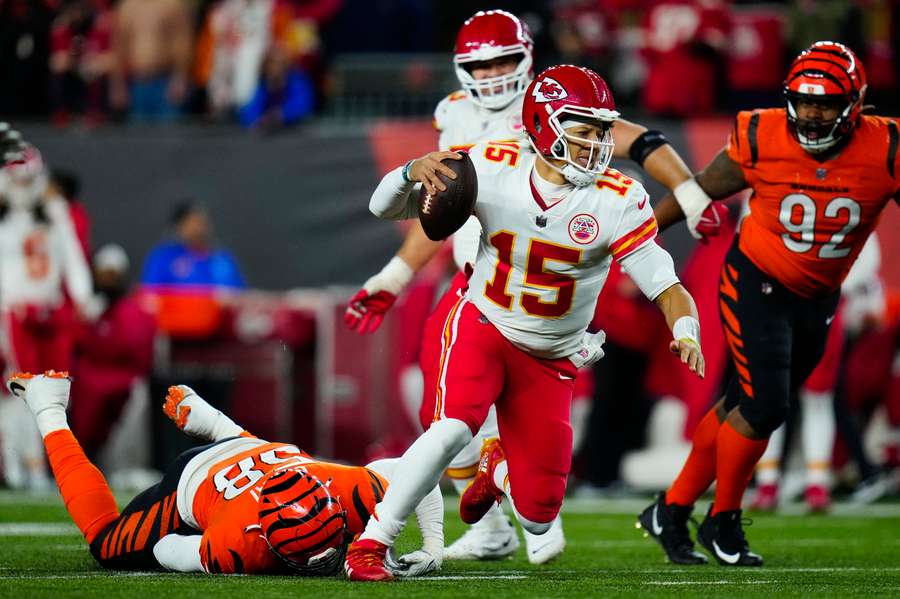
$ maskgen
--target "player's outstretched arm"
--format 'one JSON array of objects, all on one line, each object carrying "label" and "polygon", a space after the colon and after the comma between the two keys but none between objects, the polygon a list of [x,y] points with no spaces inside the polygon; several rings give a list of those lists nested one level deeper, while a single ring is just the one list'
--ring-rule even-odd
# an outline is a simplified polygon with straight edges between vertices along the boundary
[{"label": "player's outstretched arm", "polygon": [[169,387],[163,406],[164,413],[175,423],[178,428],[187,434],[202,441],[214,442],[237,436],[251,436],[226,415],[213,407],[188,386],[183,385]]},{"label": "player's outstretched arm", "polygon": [[724,214],[724,207],[711,202],[729,197],[748,187],[740,166],[728,156],[727,152],[724,148],[705,168],[693,178],[683,181],[655,207],[654,211],[660,230],[664,230],[676,222],[687,219],[689,229],[696,238],[702,238],[710,235],[710,231],[717,229]]},{"label": "player's outstretched arm", "polygon": [[[422,500],[416,508],[415,512],[423,540],[421,549],[401,556],[395,560],[389,560],[387,566],[396,576],[405,577],[421,576],[439,570],[443,561],[444,536],[443,525],[444,517],[443,500],[439,486],[435,486]],[[398,459],[382,459],[371,463],[366,467],[381,475],[390,483]]]},{"label": "player's outstretched arm", "polygon": [[674,338],[669,345],[670,351],[679,356],[682,362],[687,365],[689,369],[701,378],[705,377],[705,363],[700,344],[700,326],[696,306],[691,296],[682,285],[678,283],[669,287],[656,298],[655,302],[664,315]]},{"label": "player's outstretched arm", "polygon": [[441,248],[442,242],[436,242],[429,239],[418,221],[414,221],[399,251],[384,268],[365,282],[362,288],[350,299],[344,318],[348,327],[360,333],[370,333],[377,330],[387,312],[418,271],[434,257]]}]

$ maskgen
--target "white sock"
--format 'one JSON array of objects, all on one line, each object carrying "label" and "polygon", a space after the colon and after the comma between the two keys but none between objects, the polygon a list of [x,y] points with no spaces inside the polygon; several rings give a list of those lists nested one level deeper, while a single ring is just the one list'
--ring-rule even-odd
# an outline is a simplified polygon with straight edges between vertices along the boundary
[{"label": "white sock", "polygon": [[833,394],[829,392],[819,393],[801,390],[800,399],[802,406],[802,442],[806,467],[806,486],[830,486],[830,469],[835,433],[835,421],[832,402]]},{"label": "white sock", "polygon": [[758,485],[771,485],[778,484],[780,476],[779,463],[781,456],[784,443],[785,425],[781,425],[778,429],[771,434],[768,444],[756,467],[756,479]]},{"label": "white sock", "polygon": [[455,419],[444,419],[433,424],[406,451],[397,464],[383,500],[376,506],[375,513],[377,517],[370,518],[361,539],[373,539],[389,546],[393,545],[402,530],[409,515],[438,482],[445,469],[453,458],[472,438],[472,434],[465,422]]}]

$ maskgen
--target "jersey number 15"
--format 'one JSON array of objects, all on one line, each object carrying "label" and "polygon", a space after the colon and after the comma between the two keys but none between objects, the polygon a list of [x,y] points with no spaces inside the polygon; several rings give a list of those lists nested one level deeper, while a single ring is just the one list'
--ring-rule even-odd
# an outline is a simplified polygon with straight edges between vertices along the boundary
[{"label": "jersey number 15", "polygon": [[[546,318],[557,318],[565,315],[571,310],[576,284],[575,279],[568,275],[546,271],[545,262],[550,261],[568,264],[579,264],[582,250],[559,245],[536,239],[531,239],[527,256],[524,283],[529,286],[556,291],[556,299],[552,302],[544,302],[540,296],[522,291],[520,299],[522,309],[529,315]],[[511,311],[515,299],[507,290],[512,264],[512,256],[516,235],[508,231],[500,231],[490,237],[490,242],[498,251],[498,261],[493,279],[485,285],[484,295],[498,306]]]}]

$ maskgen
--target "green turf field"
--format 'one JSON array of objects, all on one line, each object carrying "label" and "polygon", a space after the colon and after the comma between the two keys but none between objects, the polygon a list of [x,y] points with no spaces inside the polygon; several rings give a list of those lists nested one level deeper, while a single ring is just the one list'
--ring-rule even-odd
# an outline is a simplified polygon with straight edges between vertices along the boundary
[{"label": "green turf field", "polygon": [[[643,501],[569,501],[563,516],[569,545],[564,554],[549,566],[530,566],[521,549],[515,558],[496,562],[450,562],[438,573],[425,578],[385,584],[353,584],[341,579],[308,579],[284,577],[212,576],[147,573],[109,573],[96,566],[57,497],[35,498],[0,492],[0,597],[72,596],[135,597],[227,597],[242,596],[283,598],[297,596],[332,597],[358,596],[441,597],[548,597],[701,595],[738,596],[900,596],[900,504],[882,504],[863,509],[839,506],[833,516],[804,516],[798,509],[789,515],[756,517],[747,530],[753,549],[763,554],[768,564],[762,569],[728,569],[714,565],[686,568],[665,564],[657,546],[634,528],[634,514]],[[447,538],[454,539],[462,529],[448,502]],[[410,549],[416,542],[412,537],[403,540],[403,548]]]}]

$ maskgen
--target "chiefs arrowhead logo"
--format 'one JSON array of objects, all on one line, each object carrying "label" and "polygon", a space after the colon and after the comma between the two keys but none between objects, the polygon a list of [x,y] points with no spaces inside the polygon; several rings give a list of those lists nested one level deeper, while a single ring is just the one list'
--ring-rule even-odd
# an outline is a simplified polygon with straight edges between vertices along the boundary
[{"label": "chiefs arrowhead logo", "polygon": [[536,102],[541,103],[549,102],[563,99],[567,97],[568,93],[559,82],[550,77],[546,77],[536,83],[532,92]]}]

